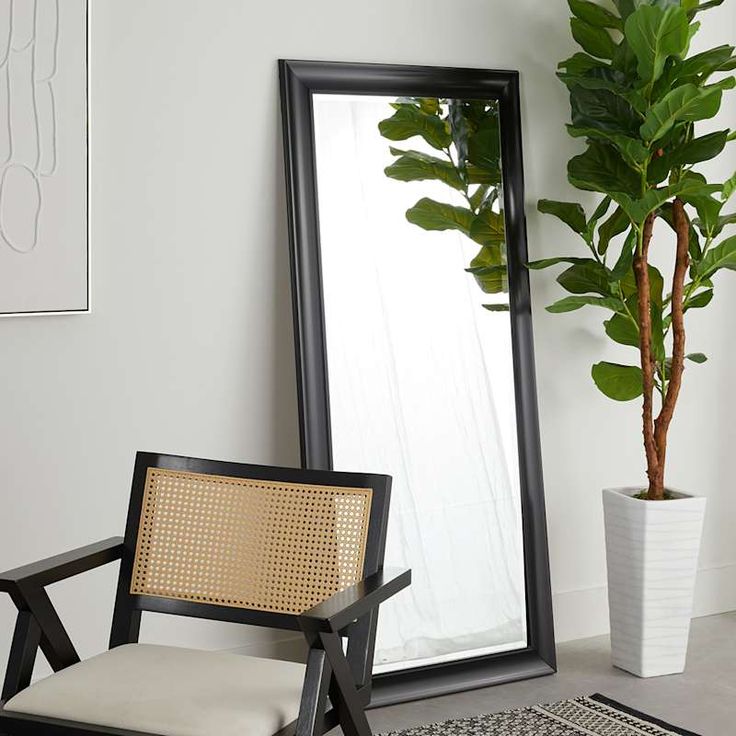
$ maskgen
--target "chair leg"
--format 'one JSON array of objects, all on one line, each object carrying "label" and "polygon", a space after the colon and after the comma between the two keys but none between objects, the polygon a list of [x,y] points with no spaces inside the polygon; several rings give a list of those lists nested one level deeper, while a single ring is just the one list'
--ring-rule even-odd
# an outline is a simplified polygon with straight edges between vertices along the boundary
[{"label": "chair leg", "polygon": [[40,648],[53,670],[57,672],[71,665],[78,663],[80,659],[68,634],[45,590],[41,588],[20,588],[26,606],[31,612],[41,628]]},{"label": "chair leg", "polygon": [[37,653],[41,637],[41,630],[31,611],[21,610],[18,614],[11,646],[6,673],[0,700],[7,701],[30,684]]},{"label": "chair leg", "polygon": [[296,727],[295,736],[321,736],[325,731],[325,715],[328,689],[331,678],[331,667],[323,648],[312,646],[309,651],[304,685]]},{"label": "chair leg", "polygon": [[357,689],[352,670],[344,654],[340,637],[333,633],[320,633],[320,640],[329,660],[333,673],[329,690],[330,700],[338,713],[341,726],[345,736],[371,736],[372,732],[365,714],[365,704]]}]

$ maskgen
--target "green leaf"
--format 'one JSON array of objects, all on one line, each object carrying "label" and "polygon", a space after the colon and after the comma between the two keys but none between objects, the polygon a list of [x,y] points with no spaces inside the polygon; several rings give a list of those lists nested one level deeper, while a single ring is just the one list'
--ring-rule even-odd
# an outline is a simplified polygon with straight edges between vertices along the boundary
[{"label": "green leaf", "polygon": [[483,304],[483,308],[493,312],[509,312],[510,308],[509,304]]},{"label": "green leaf", "polygon": [[609,398],[619,401],[628,401],[638,398],[643,392],[643,380],[641,367],[621,365],[603,361],[596,364],[592,367],[592,376],[595,383],[601,392]]},{"label": "green leaf", "polygon": [[635,10],[637,6],[637,2],[634,0],[612,0],[623,20],[626,20]]},{"label": "green leaf", "polygon": [[500,181],[500,145],[499,118],[497,112],[493,112],[483,119],[475,132],[471,133],[468,139],[468,148],[467,152],[468,160],[480,169],[495,172]]},{"label": "green leaf", "polygon": [[726,144],[729,130],[724,130],[709,134],[693,139],[676,150],[672,155],[672,160],[675,165],[699,163],[714,158],[722,151]]},{"label": "green leaf", "polygon": [[684,305],[684,311],[693,308],[704,308],[712,301],[713,295],[713,289],[708,289],[692,296],[688,299]]},{"label": "green leaf", "polygon": [[697,351],[696,353],[692,353],[685,355],[685,358],[689,360],[698,364],[704,364],[708,359],[706,355]]},{"label": "green leaf", "polygon": [[471,261],[468,268],[464,269],[470,273],[480,273],[487,269],[503,265],[503,256],[501,248],[497,245],[492,246],[483,246]]},{"label": "green leaf", "polygon": [[581,189],[596,191],[611,195],[615,193],[623,193],[629,195],[635,195],[640,189],[640,178],[636,171],[627,165],[618,152],[614,149],[596,142],[591,142],[586,152],[571,159],[568,164],[568,178],[571,184]]},{"label": "green leaf", "polygon": [[604,8],[597,4],[588,0],[568,0],[568,4],[572,13],[577,17],[593,26],[603,28],[611,28],[619,30],[623,30],[623,24],[620,18]]},{"label": "green leaf", "polygon": [[423,198],[405,213],[408,221],[426,230],[444,231],[454,229],[469,235],[475,215],[469,209],[435,201],[429,198]]},{"label": "green leaf", "polygon": [[723,202],[726,202],[732,195],[736,189],[736,172],[723,184],[721,198]]},{"label": "green leaf", "polygon": [[504,218],[502,214],[494,212],[489,209],[485,209],[478,214],[473,220],[468,234],[472,240],[484,246],[497,245],[503,242],[505,238]]},{"label": "green leaf", "polygon": [[570,25],[573,37],[587,53],[595,57],[605,59],[612,59],[615,51],[615,44],[608,31],[604,28],[596,27],[578,18],[571,18]]},{"label": "green leaf", "polygon": [[640,129],[641,137],[648,141],[655,141],[661,139],[677,122],[684,121],[691,122],[711,118],[716,115],[720,107],[722,92],[718,89],[707,91],[700,89],[692,84],[685,84],[672,90],[651,107]]},{"label": "green leaf", "polygon": [[604,296],[611,296],[611,289],[609,283],[609,272],[605,267],[593,260],[586,263],[572,265],[557,277],[557,282],[566,290],[574,294],[598,293]]},{"label": "green leaf", "polygon": [[592,244],[594,236],[595,229],[603,216],[606,215],[610,207],[612,200],[609,196],[605,196],[601,201],[588,221],[583,236],[588,243]]},{"label": "green leaf", "polygon": [[438,116],[425,113],[412,104],[401,104],[392,117],[381,121],[378,126],[381,135],[390,140],[405,140],[418,135],[434,148],[440,150],[447,148],[453,140],[446,125]]},{"label": "green leaf", "polygon": [[581,234],[586,230],[586,215],[581,205],[577,203],[557,201],[546,199],[540,199],[538,202],[538,209],[541,213],[550,214],[556,217],[566,224],[576,233]]},{"label": "green leaf", "polygon": [[659,78],[664,69],[665,62],[668,57],[681,55],[688,43],[688,33],[689,25],[686,13],[680,7],[669,7],[664,10],[652,5],[643,5],[627,18],[625,25],[625,37],[637,58],[639,75],[646,81],[652,82]]},{"label": "green leaf", "polygon": [[484,293],[492,294],[508,292],[508,277],[507,268],[504,264],[499,266],[490,266],[486,268],[473,270],[473,275],[478,285]]},{"label": "green leaf", "polygon": [[558,69],[565,69],[569,75],[583,75],[593,69],[598,68],[605,68],[605,63],[582,52],[577,52],[571,57],[562,61],[558,65]]},{"label": "green leaf", "polygon": [[700,75],[708,76],[717,70],[730,59],[735,47],[728,45],[722,45],[695,55],[687,59],[682,60],[675,68],[674,71],[677,79],[688,79]]},{"label": "green leaf", "polygon": [[552,258],[542,259],[530,262],[526,264],[529,269],[535,270],[539,270],[562,263],[574,264],[591,263],[598,263],[592,259],[573,257],[554,257]]},{"label": "green leaf", "polygon": [[637,244],[636,232],[632,228],[623,245],[621,252],[617,261],[609,276],[609,280],[613,283],[617,282],[625,277],[632,267],[634,254]]},{"label": "green leaf", "polygon": [[581,128],[570,125],[566,125],[568,132],[572,137],[584,137],[592,139],[600,140],[611,143],[618,149],[627,163],[633,167],[637,167],[644,163],[650,154],[649,149],[642,144],[639,140],[621,134],[595,128]]},{"label": "green leaf", "polygon": [[586,86],[576,85],[570,91],[571,118],[573,127],[585,129],[590,128],[626,136],[637,136],[641,125],[642,117],[627,100],[618,95],[604,89],[590,89]]},{"label": "green leaf", "polygon": [[438,180],[460,191],[464,190],[464,184],[457,169],[452,163],[418,151],[404,151],[391,147],[391,154],[400,157],[384,169],[385,174],[390,178],[405,182],[429,180]]},{"label": "green leaf", "polygon": [[622,345],[639,347],[639,332],[638,325],[628,317],[620,314],[616,314],[610,319],[604,322],[604,328],[607,335],[615,342]]},{"label": "green leaf", "polygon": [[596,306],[615,311],[621,308],[621,303],[618,299],[607,297],[586,296],[572,296],[566,297],[546,307],[546,311],[553,313],[563,313],[577,310],[587,305]]},{"label": "green leaf", "polygon": [[708,9],[719,6],[725,1],[723,0],[708,0],[700,4],[695,9],[694,13],[702,12]]},{"label": "green leaf", "polygon": [[619,205],[614,212],[599,228],[598,235],[599,235],[598,252],[602,255],[606,253],[611,240],[618,235],[626,230],[630,224],[629,218],[624,210]]},{"label": "green leaf", "polygon": [[706,252],[703,258],[697,266],[696,271],[699,276],[704,277],[710,277],[721,269],[736,270],[736,236],[732,236]]}]

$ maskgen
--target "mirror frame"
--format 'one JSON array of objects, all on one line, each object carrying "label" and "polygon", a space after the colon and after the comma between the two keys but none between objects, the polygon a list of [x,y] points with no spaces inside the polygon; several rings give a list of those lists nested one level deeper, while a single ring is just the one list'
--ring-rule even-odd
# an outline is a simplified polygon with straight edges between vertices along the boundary
[{"label": "mirror frame", "polygon": [[[528,647],[521,649],[373,675],[371,708],[555,673],[556,663],[534,361],[529,278],[525,265],[527,258],[518,72],[438,67],[281,60],[279,64],[290,245],[290,256],[302,467],[332,469],[330,414],[313,123],[312,95],[318,93],[494,99],[499,101],[504,202],[509,280],[509,293],[519,455]],[[372,620],[367,634],[375,641],[376,620]],[[390,473],[390,469],[372,469]]]}]

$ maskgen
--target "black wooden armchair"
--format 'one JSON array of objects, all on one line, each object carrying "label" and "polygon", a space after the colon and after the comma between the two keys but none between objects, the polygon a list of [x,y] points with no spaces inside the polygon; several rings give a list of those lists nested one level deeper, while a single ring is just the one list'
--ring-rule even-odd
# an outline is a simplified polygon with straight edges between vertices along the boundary
[{"label": "black wooden armchair", "polygon": [[[0,590],[9,593],[19,611],[0,702],[0,734],[43,736],[273,736],[319,736],[339,723],[346,736],[370,736],[364,709],[369,702],[378,605],[410,584],[410,571],[382,570],[391,484],[388,476],[276,468],[141,453],[137,454],[125,538],[114,538],[0,574]],[[143,610],[302,631],[308,644],[307,664],[136,643]],[[121,563],[109,650],[82,663],[45,590],[45,586],[119,559]],[[55,673],[30,685],[38,647]]]}]

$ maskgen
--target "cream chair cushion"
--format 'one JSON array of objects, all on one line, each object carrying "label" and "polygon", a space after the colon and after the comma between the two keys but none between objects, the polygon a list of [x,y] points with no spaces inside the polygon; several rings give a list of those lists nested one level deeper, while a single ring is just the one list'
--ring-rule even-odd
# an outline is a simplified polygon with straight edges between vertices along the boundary
[{"label": "cream chair cushion", "polygon": [[224,653],[142,644],[129,644],[114,649],[72,666],[37,682],[8,701],[4,710],[170,736],[270,736],[297,717],[305,671],[302,664]]}]

